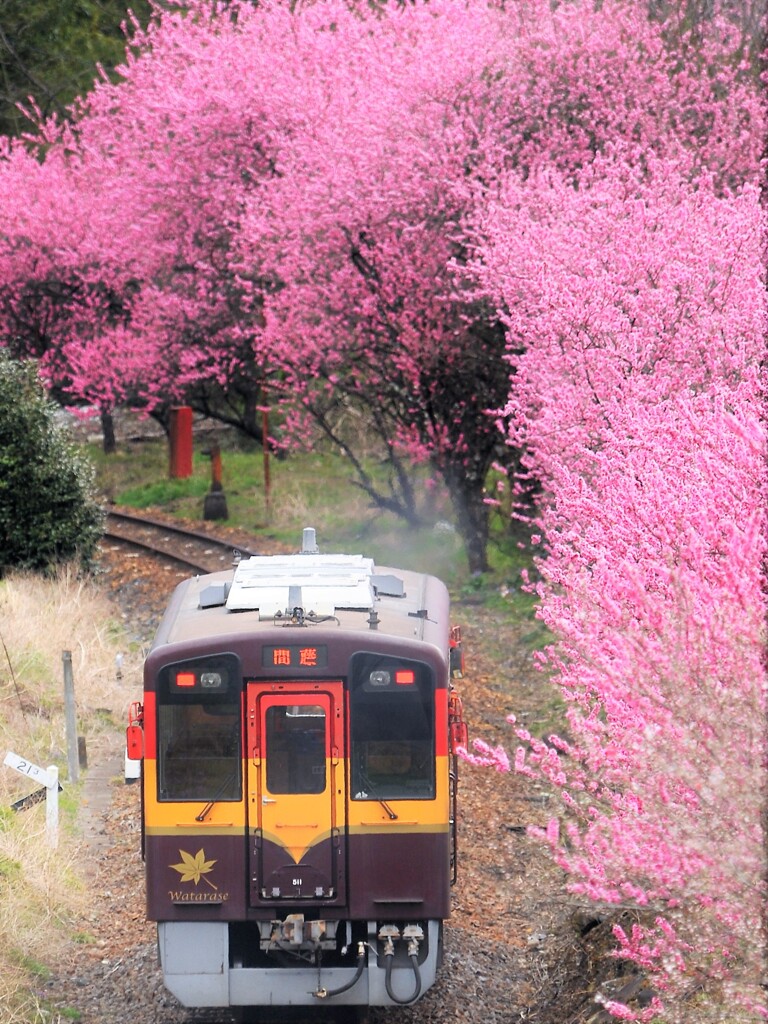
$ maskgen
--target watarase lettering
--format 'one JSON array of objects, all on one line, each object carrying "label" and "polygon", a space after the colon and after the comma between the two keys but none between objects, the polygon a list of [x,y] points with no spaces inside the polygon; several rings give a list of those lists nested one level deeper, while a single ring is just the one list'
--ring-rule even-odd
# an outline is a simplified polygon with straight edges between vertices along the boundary
[{"label": "watarase lettering", "polygon": [[178,890],[168,890],[169,899],[174,903],[210,903],[217,904],[229,901],[229,892],[223,892],[210,893],[200,892],[186,892]]}]

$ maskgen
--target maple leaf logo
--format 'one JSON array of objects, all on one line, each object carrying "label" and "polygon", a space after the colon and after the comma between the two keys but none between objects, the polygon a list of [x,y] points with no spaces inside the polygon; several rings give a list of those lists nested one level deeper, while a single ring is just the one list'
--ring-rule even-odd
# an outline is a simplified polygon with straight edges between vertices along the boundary
[{"label": "maple leaf logo", "polygon": [[194,881],[196,887],[200,882],[202,878],[213,890],[218,891],[216,886],[204,876],[211,871],[217,860],[205,860],[204,848],[202,848],[193,856],[185,850],[178,850],[183,862],[169,866],[180,873],[182,882]]}]

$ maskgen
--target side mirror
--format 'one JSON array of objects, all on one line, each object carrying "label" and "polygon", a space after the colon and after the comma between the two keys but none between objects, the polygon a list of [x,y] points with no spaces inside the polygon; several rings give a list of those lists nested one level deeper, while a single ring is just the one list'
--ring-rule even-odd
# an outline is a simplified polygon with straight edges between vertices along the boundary
[{"label": "side mirror", "polygon": [[131,760],[142,760],[144,751],[144,742],[143,731],[140,725],[132,724],[126,728],[126,745],[127,757]]},{"label": "side mirror", "polygon": [[466,750],[468,746],[468,729],[463,717],[463,708],[461,700],[457,693],[451,692],[449,696],[448,716],[449,726],[449,747],[451,754],[456,755],[459,747]]},{"label": "side mirror", "polygon": [[451,723],[450,730],[450,752],[456,756],[459,746],[465,750],[468,748],[468,729],[466,723],[462,721]]}]

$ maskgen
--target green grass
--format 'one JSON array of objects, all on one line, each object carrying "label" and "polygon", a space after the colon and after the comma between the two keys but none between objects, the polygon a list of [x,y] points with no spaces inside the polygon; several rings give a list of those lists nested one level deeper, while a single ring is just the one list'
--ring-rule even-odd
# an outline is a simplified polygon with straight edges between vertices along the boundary
[{"label": "green grass", "polygon": [[[495,517],[489,555],[492,571],[480,578],[469,577],[464,546],[453,525],[450,499],[441,487],[429,489],[429,525],[416,530],[392,514],[376,508],[366,494],[355,484],[352,466],[336,453],[321,449],[280,459],[271,456],[267,466],[260,448],[229,446],[222,451],[223,485],[228,511],[227,526],[242,528],[254,536],[299,547],[304,526],[315,527],[320,550],[366,554],[380,564],[434,573],[459,594],[467,588],[483,600],[499,600],[502,590],[509,596],[498,607],[514,605],[515,613],[530,619],[534,602],[520,590],[520,571],[530,565],[530,555],[521,533],[513,531],[510,521]],[[170,479],[167,441],[161,439],[124,443],[116,454],[106,457],[96,445],[90,445],[87,452],[96,466],[98,484],[103,493],[117,504],[144,510],[155,508],[193,522],[202,519],[205,496],[211,485],[211,462],[206,456],[195,450],[192,476],[187,479]],[[372,460],[366,468],[374,479],[381,479],[383,469]],[[422,469],[413,470],[418,483],[427,476]],[[270,479],[269,495],[264,484],[267,468]]]},{"label": "green grass", "polygon": [[0,879],[4,879],[10,881],[14,881],[20,877],[22,872],[22,867],[21,863],[0,853]]},{"label": "green grass", "polygon": [[138,485],[120,492],[119,503],[143,509],[155,506],[181,504],[193,499],[203,498],[206,492],[205,482],[195,477],[188,480],[178,480],[158,481],[148,484]]},{"label": "green grass", "polygon": [[80,1010],[73,1008],[66,1007],[64,1008],[56,1008],[55,1012],[63,1019],[74,1021],[76,1022],[81,1020],[82,1016],[82,1012]]},{"label": "green grass", "polygon": [[51,975],[51,968],[35,958],[27,956],[23,951],[16,949],[11,951],[11,958],[29,975],[39,981],[46,981]]}]

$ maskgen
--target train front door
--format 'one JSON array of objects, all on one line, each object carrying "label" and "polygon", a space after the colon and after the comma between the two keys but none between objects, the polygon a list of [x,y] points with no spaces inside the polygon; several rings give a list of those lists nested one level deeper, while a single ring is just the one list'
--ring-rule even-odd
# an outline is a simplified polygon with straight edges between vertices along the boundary
[{"label": "train front door", "polygon": [[342,683],[251,683],[247,687],[247,718],[250,899],[252,906],[288,902],[336,902],[344,897],[344,881],[343,714]]}]

